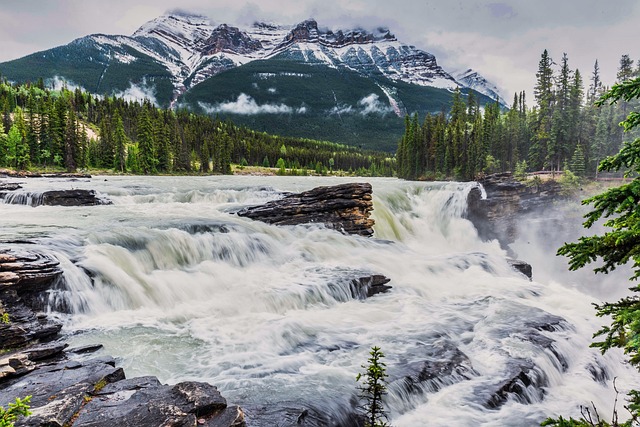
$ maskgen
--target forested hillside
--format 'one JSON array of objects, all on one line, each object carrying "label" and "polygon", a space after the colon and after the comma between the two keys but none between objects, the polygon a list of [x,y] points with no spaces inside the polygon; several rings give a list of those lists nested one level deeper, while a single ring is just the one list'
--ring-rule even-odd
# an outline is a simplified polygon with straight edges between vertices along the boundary
[{"label": "forested hillside", "polygon": [[[585,93],[585,83],[580,70],[571,70],[567,54],[563,55],[558,70],[554,70],[554,62],[545,49],[539,62],[532,109],[528,107],[525,92],[515,94],[510,110],[503,112],[498,104],[487,106],[483,111],[472,94],[466,97],[457,90],[451,111],[427,116],[421,124],[417,115],[405,117],[405,133],[397,147],[398,176],[409,179],[442,179],[449,177],[465,180],[474,180],[478,174],[505,171],[559,171],[567,169],[580,176],[595,176],[600,160],[618,152],[622,146],[623,138],[632,139],[637,135],[629,132],[625,134],[619,124],[633,107],[630,102],[620,101],[616,104],[598,107],[593,104],[607,88],[601,81],[598,62],[596,61]],[[634,68],[634,61],[624,54],[619,63],[617,83],[640,75],[640,64]]]},{"label": "forested hillside", "polygon": [[253,131],[209,116],[195,114],[185,110],[160,109],[147,102],[130,102],[114,97],[98,97],[77,89],[73,91],[64,88],[58,91],[47,89],[41,80],[35,84],[13,85],[6,81],[0,82],[0,165],[17,169],[63,167],[69,171],[88,168],[113,169],[117,172],[148,174],[159,173],[231,173],[230,163],[298,169],[310,168],[320,172],[330,168],[357,171],[361,174],[392,175],[393,162],[387,153],[367,151],[334,143],[304,139],[274,136]]}]

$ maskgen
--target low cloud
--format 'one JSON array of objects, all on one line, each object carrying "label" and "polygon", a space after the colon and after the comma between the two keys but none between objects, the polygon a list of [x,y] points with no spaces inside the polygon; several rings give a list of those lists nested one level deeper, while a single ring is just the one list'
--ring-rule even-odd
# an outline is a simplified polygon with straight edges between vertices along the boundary
[{"label": "low cloud", "polygon": [[372,93],[365,97],[364,97],[358,101],[357,106],[353,106],[348,104],[338,104],[326,112],[330,115],[334,115],[359,114],[363,116],[371,114],[376,114],[385,115],[393,112],[393,108],[382,101],[380,101],[380,97],[374,93]]},{"label": "low cloud", "polygon": [[235,101],[224,102],[213,105],[200,102],[199,106],[209,114],[218,113],[224,113],[245,115],[266,114],[291,114],[293,113],[302,114],[306,113],[307,109],[304,105],[296,109],[296,108],[283,104],[258,104],[255,99],[245,93],[241,93]]},{"label": "low cloud", "polygon": [[154,106],[159,106],[156,97],[156,93],[155,86],[149,86],[144,78],[142,84],[138,85],[131,82],[129,88],[123,91],[114,92],[113,95],[117,97],[122,98],[130,102],[135,102],[133,101],[142,102],[145,100],[149,100]]},{"label": "low cloud", "polygon": [[381,114],[384,116],[385,114],[393,112],[393,110],[391,107],[380,101],[380,97],[374,93],[370,95],[365,97],[358,101],[358,105],[362,106],[362,111],[359,112],[364,116],[368,114]]},{"label": "low cloud", "polygon": [[392,108],[379,100],[379,95],[372,93],[371,94],[361,99],[358,103],[362,108],[362,109],[359,113],[364,116],[370,114],[378,114],[385,115],[388,113],[393,112]]},{"label": "low cloud", "polygon": [[74,91],[77,89],[85,90],[82,86],[76,84],[72,81],[59,76],[54,76],[53,78],[45,80],[46,85],[52,89],[58,91],[65,87],[69,90]]}]

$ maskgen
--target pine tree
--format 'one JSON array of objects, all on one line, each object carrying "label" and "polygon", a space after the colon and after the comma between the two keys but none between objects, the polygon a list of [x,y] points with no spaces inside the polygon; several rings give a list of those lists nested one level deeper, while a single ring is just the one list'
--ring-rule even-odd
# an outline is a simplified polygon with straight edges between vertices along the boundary
[{"label": "pine tree", "polygon": [[628,54],[623,54],[620,60],[616,78],[618,83],[621,83],[625,81],[629,80],[634,77],[633,61]]},{"label": "pine tree", "polygon": [[126,171],[126,148],[130,141],[128,137],[126,136],[122,120],[118,110],[116,110],[112,121],[113,135],[114,158],[113,167],[115,170],[122,173]]},{"label": "pine tree", "polygon": [[552,166],[547,162],[555,158],[554,153],[548,154],[548,146],[551,136],[551,128],[553,121],[553,109],[554,105],[553,86],[553,73],[552,66],[553,62],[546,49],[542,53],[536,76],[537,80],[534,89],[534,95],[536,100],[537,106],[536,114],[537,120],[533,138],[533,146],[529,154],[529,163],[532,168],[536,170]]},{"label": "pine tree", "polygon": [[156,162],[154,146],[154,135],[149,112],[149,108],[144,108],[138,123],[138,132],[137,132],[139,155],[139,164],[143,174],[151,174],[156,171],[155,164]]},{"label": "pine tree", "polygon": [[7,162],[10,166],[20,170],[26,170],[29,164],[29,147],[26,138],[26,127],[22,110],[19,106],[14,110],[14,122],[9,131],[7,139],[7,144],[8,148],[7,153]]},{"label": "pine tree", "polygon": [[8,166],[7,157],[9,147],[8,144],[8,138],[3,125],[0,121],[0,166]]},{"label": "pine tree", "polygon": [[360,397],[366,402],[363,406],[365,413],[365,427],[385,427],[390,426],[385,421],[387,418],[384,408],[382,399],[387,392],[386,383],[387,374],[386,373],[386,364],[381,360],[385,357],[379,347],[374,346],[371,350],[367,365],[361,365],[365,372],[357,374],[356,381],[364,380],[363,385],[358,387],[360,391]]},{"label": "pine tree", "polygon": [[552,170],[561,170],[563,164],[567,157],[567,150],[569,142],[569,112],[568,114],[571,75],[568,63],[567,53],[563,53],[562,63],[555,94],[555,104],[553,110],[550,137],[547,142],[547,164],[549,164]]},{"label": "pine tree", "polygon": [[602,91],[602,83],[601,81],[598,60],[596,60],[594,64],[594,68],[591,77],[591,83],[589,87],[588,97],[587,104],[593,104],[599,97]]},{"label": "pine tree", "polygon": [[65,167],[68,172],[72,172],[77,169],[78,159],[78,137],[76,113],[73,109],[70,109],[68,114],[67,121],[65,128],[64,147],[64,155],[63,159]]}]

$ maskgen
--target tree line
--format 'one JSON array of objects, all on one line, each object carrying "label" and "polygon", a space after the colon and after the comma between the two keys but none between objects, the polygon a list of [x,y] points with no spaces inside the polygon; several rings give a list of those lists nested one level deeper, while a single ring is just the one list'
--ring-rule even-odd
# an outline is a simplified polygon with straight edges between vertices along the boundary
[{"label": "tree line", "polygon": [[283,165],[294,170],[310,169],[322,173],[329,169],[351,170],[363,175],[392,175],[394,161],[388,153],[362,150],[358,148],[324,141],[275,136],[238,126],[228,121],[183,110],[159,109],[146,100],[141,102],[106,96],[95,96],[79,89],[71,90],[65,87],[60,90],[47,89],[41,79],[37,83],[11,84],[5,80],[0,82],[0,166],[20,169],[57,167],[72,171],[79,169],[112,169],[117,172],[140,174],[171,173],[231,173],[231,163],[271,167]]},{"label": "tree line", "polygon": [[[624,133],[619,125],[639,100],[621,101],[612,105],[595,106],[595,101],[608,90],[601,81],[599,65],[596,59],[586,94],[582,75],[578,69],[571,70],[566,52],[557,67],[546,49],[542,54],[536,74],[533,108],[528,107],[525,92],[515,93],[510,109],[503,108],[497,100],[482,110],[473,94],[465,95],[456,89],[450,111],[427,115],[420,124],[418,114],[405,117],[405,132],[399,142],[396,155],[398,176],[407,179],[444,179],[475,180],[481,173],[571,170],[577,176],[595,176],[601,160],[618,152],[622,148]],[[620,58],[616,82],[621,83],[640,75],[640,60],[634,69],[634,62],[627,54]],[[633,138],[636,132],[625,136]]]}]

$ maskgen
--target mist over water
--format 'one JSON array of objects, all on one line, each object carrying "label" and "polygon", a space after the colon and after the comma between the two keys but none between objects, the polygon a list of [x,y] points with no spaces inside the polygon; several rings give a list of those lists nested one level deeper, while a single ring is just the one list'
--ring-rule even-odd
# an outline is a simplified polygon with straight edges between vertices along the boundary
[{"label": "mist over water", "polygon": [[[72,187],[94,189],[111,199],[114,205],[77,208],[1,205],[0,241],[34,240],[39,248],[55,255],[64,267],[67,288],[50,294],[50,310],[56,314],[61,307],[72,313],[61,314],[71,346],[102,342],[105,354],[115,355],[129,376],[156,375],[162,382],[207,381],[218,386],[228,401],[245,406],[273,404],[299,408],[315,408],[336,416],[351,409],[350,399],[355,395],[355,378],[374,344],[385,352],[391,388],[386,403],[393,426],[536,426],[547,416],[560,414],[579,416],[579,407],[593,401],[601,414],[610,414],[615,395],[611,381],[615,376],[621,393],[639,384],[637,375],[616,351],[604,356],[588,348],[592,334],[605,320],[595,318],[591,302],[612,299],[623,291],[592,279],[583,287],[560,267],[567,262],[554,256],[561,238],[579,232],[580,215],[573,229],[566,218],[549,230],[549,221],[528,221],[513,248],[520,258],[533,264],[533,282],[511,269],[498,242],[482,242],[464,214],[471,183],[411,183],[390,179],[373,179],[375,238],[348,236],[316,225],[277,227],[235,216],[233,210],[277,198],[280,191],[300,191],[362,178],[226,177],[112,177],[73,182],[29,180],[24,188],[35,197],[39,191]],[[351,279],[374,273],[391,277],[392,291],[363,300],[352,297]],[[520,395],[511,394],[493,408],[486,403],[523,365],[540,386],[526,387]],[[404,377],[417,376],[425,361],[437,366],[454,357],[458,360],[457,369],[407,389]]]}]

